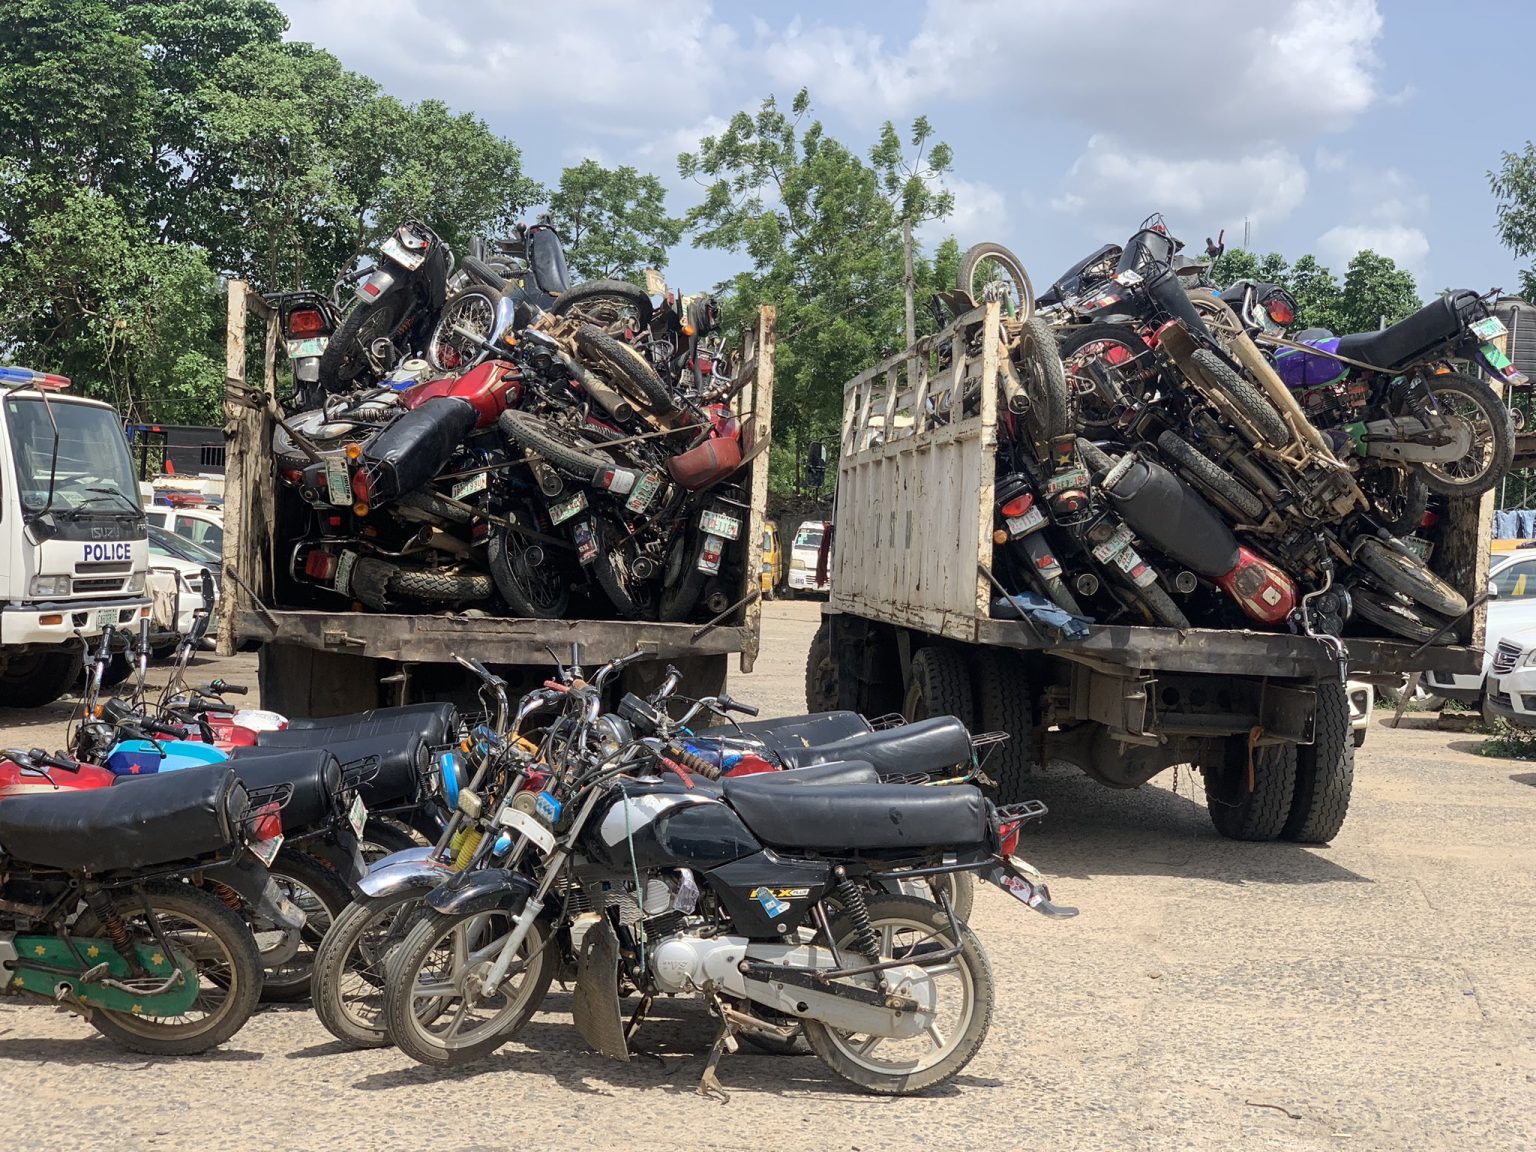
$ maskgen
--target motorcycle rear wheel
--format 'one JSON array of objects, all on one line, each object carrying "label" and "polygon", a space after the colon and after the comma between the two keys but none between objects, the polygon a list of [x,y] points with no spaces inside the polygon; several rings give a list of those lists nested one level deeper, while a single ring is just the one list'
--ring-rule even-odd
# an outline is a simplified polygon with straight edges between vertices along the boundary
[{"label": "motorcycle rear wheel", "polygon": [[658,416],[672,417],[682,410],[678,399],[634,347],[609,335],[594,325],[583,323],[576,333],[576,342],[585,360],[598,362],[614,380],[620,390]]},{"label": "motorcycle rear wheel", "polygon": [[[173,947],[184,949],[196,964],[201,989],[191,1010],[179,1017],[171,1018],[96,1009],[91,1015],[91,1026],[124,1049],[152,1055],[191,1055],[206,1051],[233,1037],[255,1011],[262,987],[262,968],[255,941],[239,914],[216,897],[181,883],[153,883],[144,886],[147,901]],[[125,894],[122,903],[123,921],[135,939],[152,939],[142,908],[132,911],[132,897]],[[97,936],[104,931],[92,912],[86,911],[73,929],[76,936]]]},{"label": "motorcycle rear wheel", "polygon": [[282,851],[269,869],[281,892],[306,913],[306,923],[298,929],[269,928],[261,930],[257,941],[264,969],[262,1000],[269,1002],[288,1002],[302,1000],[310,995],[311,980],[319,948],[337,916],[352,902],[351,893],[341,878],[323,863],[302,853]]},{"label": "motorcycle rear wheel", "polygon": [[579,316],[607,329],[632,326],[637,331],[648,327],[654,310],[649,296],[642,287],[624,281],[604,279],[577,284],[561,293],[549,310],[554,314]]},{"label": "motorcycle rear wheel", "polygon": [[[956,1018],[946,1031],[935,1018],[920,1037],[904,1040],[850,1034],[809,1018],[802,1025],[813,1052],[835,1073],[871,1093],[903,1096],[947,1082],[968,1064],[986,1038],[994,1008],[995,990],[989,964],[978,938],[962,921],[953,926],[940,908],[930,902],[903,895],[872,895],[865,898],[869,926],[880,943],[881,959],[917,958],[925,951],[961,946],[957,957],[928,971],[931,978],[942,981],[936,1017],[953,1004]],[[857,932],[854,918],[845,913],[831,923],[832,935],[840,950],[853,951]],[[853,977],[863,987],[876,988],[873,976]]]},{"label": "motorcycle rear wheel", "polygon": [[[1114,426],[1114,403],[1141,395],[1142,371],[1151,372],[1153,353],[1141,336],[1128,326],[1094,323],[1071,331],[1060,340],[1059,348],[1067,378],[1068,392],[1075,410],[1075,422],[1081,428],[1091,430],[1108,429]],[[1128,388],[1126,375],[1120,366],[1126,364],[1137,366],[1137,376],[1129,382],[1136,386]],[[1109,361],[1116,348],[1121,350],[1119,366]],[[1094,365],[1102,376],[1095,380]]]},{"label": "motorcycle rear wheel", "polygon": [[1361,541],[1355,555],[1356,562],[1389,589],[1439,614],[1454,617],[1466,612],[1467,603],[1464,597],[1429,569],[1419,558],[1404,547],[1372,537]]},{"label": "motorcycle rear wheel", "polygon": [[369,367],[369,350],[374,341],[392,334],[397,330],[410,304],[410,293],[403,288],[396,288],[370,304],[357,303],[347,314],[335,334],[331,336],[318,364],[318,383],[327,393],[346,392]]},{"label": "motorcycle rear wheel", "polygon": [[1355,615],[1387,632],[1422,644],[1432,642],[1438,645],[1448,645],[1457,642],[1454,632],[1446,627],[1450,622],[1417,605],[1411,604],[1399,597],[1364,586],[1357,585],[1349,589]]},{"label": "motorcycle rear wheel", "polygon": [[1157,446],[1184,478],[1247,522],[1256,524],[1265,519],[1265,506],[1260,498],[1192,445],[1171,431],[1164,431],[1157,439]]},{"label": "motorcycle rear wheel", "polygon": [[569,604],[571,582],[547,547],[543,563],[535,567],[528,562],[529,544],[521,534],[505,527],[497,526],[491,532],[488,547],[488,558],[497,591],[516,615],[532,619],[559,619],[564,617]]},{"label": "motorcycle rear wheel", "polygon": [[1514,427],[1508,408],[1483,380],[1462,374],[1435,375],[1429,382],[1439,409],[1445,414],[1466,420],[1473,425],[1474,443],[1467,455],[1454,462],[1419,464],[1425,484],[1441,495],[1461,497],[1476,496],[1493,488],[1508,473],[1513,459]]},{"label": "motorcycle rear wheel", "polygon": [[1019,258],[1003,245],[993,242],[984,242],[972,246],[963,254],[957,272],[957,287],[979,305],[992,297],[1002,299],[1005,295],[1013,307],[1013,318],[1027,319],[1033,315],[1034,295],[1029,278]]},{"label": "motorcycle rear wheel", "polygon": [[591,480],[599,469],[612,464],[612,458],[606,453],[591,447],[559,426],[531,414],[508,409],[498,417],[498,428],[508,441],[541,456],[556,468],[587,481]]},{"label": "motorcycle rear wheel", "polygon": [[433,368],[441,372],[459,372],[481,360],[488,354],[483,344],[490,339],[495,323],[497,307],[496,290],[476,284],[456,294],[446,301],[427,345],[426,358]]},{"label": "motorcycle rear wheel", "polygon": [[312,1003],[318,1019],[334,1037],[353,1048],[387,1047],[391,1043],[384,1023],[386,967],[393,949],[402,941],[413,922],[413,913],[422,906],[422,890],[408,889],[375,898],[354,901],[335,919],[315,958]]}]

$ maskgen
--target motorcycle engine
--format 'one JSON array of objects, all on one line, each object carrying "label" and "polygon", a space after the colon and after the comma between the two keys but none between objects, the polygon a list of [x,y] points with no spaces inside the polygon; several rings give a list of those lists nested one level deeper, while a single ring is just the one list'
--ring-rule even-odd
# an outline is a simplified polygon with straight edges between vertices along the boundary
[{"label": "motorcycle engine", "polygon": [[663,940],[652,949],[650,960],[651,975],[660,991],[676,993],[709,985],[740,993],[742,989],[742,978],[738,967],[746,955],[748,940],[744,937],[705,937],[683,933]]}]

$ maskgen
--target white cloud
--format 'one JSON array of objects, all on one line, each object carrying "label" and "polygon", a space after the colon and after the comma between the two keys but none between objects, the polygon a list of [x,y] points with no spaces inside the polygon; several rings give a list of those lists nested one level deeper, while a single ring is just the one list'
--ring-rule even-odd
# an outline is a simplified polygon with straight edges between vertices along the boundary
[{"label": "white cloud", "polygon": [[894,45],[864,28],[792,22],[779,34],[755,25],[770,77],[786,86],[808,85],[819,104],[868,121],[926,108],[939,99],[989,100],[1000,112],[1065,117],[1127,134],[1158,124],[1178,127],[1161,135],[1207,147],[1217,138],[1294,139],[1343,128],[1379,98],[1375,45],[1384,24],[1374,0],[1301,0],[1286,4],[1223,0],[1183,0],[1151,10],[1140,0],[1101,0],[1093,4],[1021,3],[1017,0],[929,0],[921,27],[909,43]]},{"label": "white cloud", "polygon": [[1411,272],[1423,287],[1430,245],[1426,235],[1420,228],[1404,224],[1362,225],[1336,225],[1317,239],[1318,257],[1341,278],[1350,260],[1362,249],[1369,249],[1381,255],[1389,256],[1400,266]]},{"label": "white cloud", "polygon": [[983,181],[972,181],[950,175],[943,182],[954,198],[954,208],[946,219],[927,222],[915,231],[920,245],[931,248],[950,235],[955,236],[963,248],[983,240],[996,239],[1005,233],[1009,223],[1007,204],[1003,192]]}]

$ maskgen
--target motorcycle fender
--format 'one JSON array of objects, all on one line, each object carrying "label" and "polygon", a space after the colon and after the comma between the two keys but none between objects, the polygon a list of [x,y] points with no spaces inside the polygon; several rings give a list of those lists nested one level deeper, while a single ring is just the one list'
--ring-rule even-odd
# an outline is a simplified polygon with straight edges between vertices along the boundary
[{"label": "motorcycle fender", "polygon": [[427,898],[426,902],[433,910],[448,915],[470,914],[501,910],[512,916],[519,914],[535,890],[535,885],[526,877],[509,869],[487,869],[458,875],[463,878],[451,884],[438,887]]},{"label": "motorcycle fender", "polygon": [[427,891],[440,885],[452,875],[446,867],[433,859],[434,848],[424,847],[397,852],[377,861],[357,885],[362,897],[375,898],[389,896],[405,890]]},{"label": "motorcycle fender", "polygon": [[[396,284],[396,276],[393,272],[377,269],[359,282],[354,291],[358,300],[365,304],[373,304],[383,298]],[[369,291],[370,287],[376,290]]]},{"label": "motorcycle fender", "polygon": [[306,920],[306,914],[282,893],[265,866],[250,851],[244,851],[235,860],[203,869],[203,877],[232,889],[263,918],[288,929],[302,928]]},{"label": "motorcycle fender", "polygon": [[1450,442],[1437,444],[1416,442],[1416,437],[1432,437],[1439,440],[1440,435],[1424,426],[1417,418],[1407,416],[1370,421],[1366,425],[1364,452],[1366,456],[1408,463],[1447,462],[1461,459],[1472,447],[1473,430],[1465,420],[1455,420],[1446,431]]},{"label": "motorcycle fender", "polygon": [[344,832],[336,832],[333,837],[317,838],[304,842],[302,851],[319,859],[333,869],[350,888],[354,889],[369,871],[360,849],[360,844],[348,827]]}]

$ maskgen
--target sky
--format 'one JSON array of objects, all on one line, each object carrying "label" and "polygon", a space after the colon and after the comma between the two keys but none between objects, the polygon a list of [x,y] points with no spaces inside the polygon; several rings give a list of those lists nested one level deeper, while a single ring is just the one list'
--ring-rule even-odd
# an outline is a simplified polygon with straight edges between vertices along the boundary
[{"label": "sky", "polygon": [[[1424,296],[1446,287],[1515,287],[1518,263],[1498,242],[1487,172],[1532,135],[1514,46],[1536,42],[1536,3],[1494,0],[1463,8],[1425,0],[1189,0],[1151,5],[1142,0],[976,0],[752,5],[696,0],[583,0],[548,6],[508,0],[277,0],[291,21],[290,38],[318,44],[404,101],[435,98],[478,116],[522,149],[527,174],[553,186],[562,168],[586,158],[653,172],[669,187],[669,210],[678,214],[702,198],[702,187],[678,177],[675,157],[772,93],[785,107],[802,86],[828,132],[865,154],[886,119],[904,128],[921,113],[953,149],[954,214],[920,234],[929,247],[951,233],[962,245],[999,240],[1020,256],[1040,292],[1076,260],[1106,242],[1122,242],[1146,215],[1159,210],[1194,253],[1223,228],[1228,246],[1241,246],[1246,225],[1256,252],[1314,253],[1340,276],[1355,250],[1372,247],[1412,271]],[[691,248],[686,240],[672,254],[666,278],[686,291],[700,290],[744,268],[745,256]]]}]

